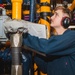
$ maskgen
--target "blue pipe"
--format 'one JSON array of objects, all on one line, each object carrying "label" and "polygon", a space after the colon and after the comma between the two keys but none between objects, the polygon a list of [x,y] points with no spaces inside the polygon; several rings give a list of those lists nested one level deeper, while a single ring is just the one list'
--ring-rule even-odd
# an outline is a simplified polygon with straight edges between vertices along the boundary
[{"label": "blue pipe", "polygon": [[30,22],[34,22],[35,12],[35,0],[30,0]]}]

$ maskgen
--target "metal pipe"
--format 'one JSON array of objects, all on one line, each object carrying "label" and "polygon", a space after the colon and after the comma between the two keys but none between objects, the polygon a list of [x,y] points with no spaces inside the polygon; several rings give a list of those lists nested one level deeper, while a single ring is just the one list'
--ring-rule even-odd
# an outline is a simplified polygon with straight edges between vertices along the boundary
[{"label": "metal pipe", "polygon": [[51,30],[50,25],[50,11],[51,13],[50,6],[50,0],[40,0],[40,17],[41,15],[40,19],[40,23],[46,25],[47,27],[47,38],[51,37],[50,36],[50,28]]},{"label": "metal pipe", "polygon": [[35,0],[30,0],[30,22],[34,22],[34,20],[35,14],[34,16],[35,12]]},{"label": "metal pipe", "polygon": [[[51,14],[50,5],[50,0],[40,0],[40,18],[39,23],[42,24],[46,25],[47,27],[47,38],[50,38],[50,29],[51,31],[50,22],[50,12]],[[35,63],[34,65],[34,69],[35,71],[37,67]],[[34,74],[34,75],[38,75],[38,74],[37,70]],[[40,72],[40,75],[48,75],[46,74],[42,74],[44,73]]]},{"label": "metal pipe", "polygon": [[12,60],[12,64],[11,75],[22,75],[22,70],[21,57],[21,53],[22,39],[22,34],[16,33],[17,34],[13,34],[10,36],[11,48]]},{"label": "metal pipe", "polygon": [[[21,57],[21,53],[22,39],[22,34],[18,32],[19,33],[11,33],[10,38],[11,47],[12,59],[12,64],[11,71],[11,75],[22,75],[22,70]],[[11,0],[12,4],[12,19],[16,19],[21,20],[21,16],[23,15],[21,15],[22,11],[21,12],[22,6],[22,2],[24,1],[20,0]]]},{"label": "metal pipe", "polygon": [[12,4],[12,19],[21,19],[22,13],[22,2],[24,1],[20,0],[11,0]]}]

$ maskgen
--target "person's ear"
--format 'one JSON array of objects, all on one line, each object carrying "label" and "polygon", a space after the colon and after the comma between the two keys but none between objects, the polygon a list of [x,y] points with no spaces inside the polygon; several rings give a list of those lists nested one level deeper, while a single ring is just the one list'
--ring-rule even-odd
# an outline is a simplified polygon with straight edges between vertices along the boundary
[{"label": "person's ear", "polygon": [[69,17],[63,17],[61,21],[61,25],[65,28],[68,28],[70,24],[71,20]]}]

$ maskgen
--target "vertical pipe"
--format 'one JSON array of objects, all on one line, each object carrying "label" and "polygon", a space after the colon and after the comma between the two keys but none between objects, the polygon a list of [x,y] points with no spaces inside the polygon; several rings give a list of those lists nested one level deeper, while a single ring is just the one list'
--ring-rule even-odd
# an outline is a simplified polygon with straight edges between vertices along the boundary
[{"label": "vertical pipe", "polygon": [[[46,25],[47,27],[47,38],[50,38],[50,29],[51,31],[50,24],[50,12],[51,14],[50,5],[50,0],[40,0],[40,18],[39,23],[42,24]],[[35,71],[38,66],[35,64],[34,65],[34,66]],[[48,75],[46,74],[42,74],[44,73],[40,72],[40,75]],[[38,74],[37,70],[34,75],[38,75]]]},{"label": "vertical pipe", "polygon": [[47,27],[47,38],[51,37],[50,36],[50,11],[51,13],[50,6],[50,0],[40,0],[40,23],[46,25]]},{"label": "vertical pipe", "polygon": [[[30,0],[30,22],[34,22],[35,14],[35,0]],[[34,60],[34,52],[33,51],[32,56],[31,69],[31,75],[34,75],[34,63],[35,65]]]},{"label": "vertical pipe", "polygon": [[[22,39],[22,34],[18,33],[12,33],[10,37],[11,48],[12,58],[12,64],[11,71],[11,75],[22,75],[22,70],[21,57],[21,53]],[[21,18],[21,13],[22,11],[21,10],[22,6],[21,8],[22,4],[23,1],[22,0],[11,0],[12,4],[12,19],[16,19],[20,20]]]},{"label": "vertical pipe", "polygon": [[35,14],[34,16],[35,12],[35,0],[30,0],[30,22],[34,22],[34,20]]},{"label": "vertical pipe", "polygon": [[24,1],[20,0],[11,0],[12,4],[12,19],[21,19],[22,9],[21,11],[22,7],[22,2]]},{"label": "vertical pipe", "polygon": [[[50,24],[50,11],[51,13],[50,6],[50,0],[40,0],[40,21],[38,21],[42,24],[46,25],[47,27],[47,38],[50,38],[50,29],[51,31]],[[44,73],[40,72],[40,75],[48,75],[46,74],[42,74]]]},{"label": "vertical pipe", "polygon": [[11,74],[12,75],[22,75],[22,71],[21,58],[21,53],[22,39],[22,35],[18,33],[14,33],[16,34],[12,34],[10,37],[11,47],[12,61]]}]

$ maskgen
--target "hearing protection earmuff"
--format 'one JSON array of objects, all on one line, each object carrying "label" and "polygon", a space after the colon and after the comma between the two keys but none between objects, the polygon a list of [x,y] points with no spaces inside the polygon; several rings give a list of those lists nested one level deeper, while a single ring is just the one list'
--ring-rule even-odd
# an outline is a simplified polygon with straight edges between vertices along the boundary
[{"label": "hearing protection earmuff", "polygon": [[61,23],[64,28],[68,28],[70,24],[71,20],[69,17],[63,17]]}]

